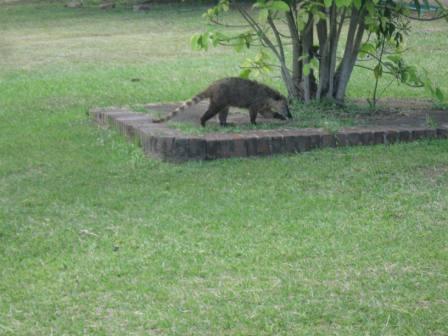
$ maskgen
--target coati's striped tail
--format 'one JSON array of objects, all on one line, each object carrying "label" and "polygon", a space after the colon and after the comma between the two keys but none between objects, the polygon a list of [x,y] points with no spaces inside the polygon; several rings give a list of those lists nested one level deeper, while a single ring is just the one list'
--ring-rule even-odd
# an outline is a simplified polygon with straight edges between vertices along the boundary
[{"label": "coati's striped tail", "polygon": [[153,123],[160,123],[165,122],[171,119],[177,115],[180,112],[193,105],[197,104],[201,101],[209,97],[207,91],[204,91],[191,99],[187,101],[186,101],[180,106],[166,116],[162,118],[152,120]]}]

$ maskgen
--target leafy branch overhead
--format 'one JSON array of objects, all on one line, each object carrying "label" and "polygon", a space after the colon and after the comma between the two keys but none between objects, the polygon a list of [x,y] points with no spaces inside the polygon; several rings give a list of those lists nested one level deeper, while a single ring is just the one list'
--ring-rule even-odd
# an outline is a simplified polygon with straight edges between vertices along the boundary
[{"label": "leafy branch overhead", "polygon": [[[414,0],[414,10],[409,6],[395,0],[258,0],[252,1],[252,6],[229,0],[220,0],[218,4],[207,11],[203,16],[213,25],[234,28],[225,30],[211,29],[193,36],[191,41],[193,49],[206,50],[212,46],[229,46],[240,52],[252,48],[259,48],[259,52],[254,59],[247,59],[242,66],[241,76],[246,77],[278,69],[282,78],[289,96],[304,102],[326,99],[338,102],[344,101],[348,84],[355,66],[365,67],[373,70],[376,86],[379,79],[385,74],[391,75],[400,82],[416,87],[427,86],[443,100],[443,94],[429,81],[427,76],[421,77],[417,68],[406,64],[402,56],[406,50],[403,48],[405,38],[409,30],[409,21],[413,19],[420,20],[431,20],[447,18],[448,12],[438,0],[436,8],[430,6],[427,0]],[[225,21],[225,13],[231,10],[237,11],[243,19],[244,24],[231,24]],[[375,60],[376,64],[373,68],[366,67],[363,63],[366,59]],[[423,12],[430,9],[434,10],[431,17],[423,16]]]}]

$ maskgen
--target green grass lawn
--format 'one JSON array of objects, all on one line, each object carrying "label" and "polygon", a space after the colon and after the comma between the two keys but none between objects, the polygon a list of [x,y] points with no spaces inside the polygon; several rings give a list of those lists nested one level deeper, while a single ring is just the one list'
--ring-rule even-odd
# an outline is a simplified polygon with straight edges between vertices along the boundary
[{"label": "green grass lawn", "polygon": [[[200,16],[205,7],[157,7],[146,15],[121,8],[107,13],[93,8],[70,10],[57,3],[38,2],[0,5],[0,335],[448,335],[448,141],[432,141],[386,146],[315,151],[301,155],[171,165],[143,157],[141,150],[112,131],[98,128],[87,119],[86,111],[93,106],[126,105],[187,99],[215,79],[238,73],[238,63],[245,57],[220,48],[203,54],[189,50],[189,36],[202,29]],[[448,24],[417,25],[409,38],[410,60],[426,67],[441,87],[448,90]],[[349,95],[360,98],[371,90],[372,81],[364,72],[356,72]],[[394,85],[386,92],[388,96],[425,98],[425,92]]]}]

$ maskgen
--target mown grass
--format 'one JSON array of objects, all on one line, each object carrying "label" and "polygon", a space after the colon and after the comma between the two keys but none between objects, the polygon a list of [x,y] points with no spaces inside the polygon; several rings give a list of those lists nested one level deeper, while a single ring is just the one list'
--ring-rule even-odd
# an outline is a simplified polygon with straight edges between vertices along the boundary
[{"label": "mown grass", "polygon": [[[204,7],[157,7],[147,15],[132,13],[124,8],[105,13],[93,8],[72,11],[54,3],[38,2],[30,4],[2,5],[0,12],[0,229],[0,334],[5,335],[309,335],[447,335],[448,291],[448,143],[444,141],[318,151],[301,155],[171,165],[143,157],[142,152],[112,131],[96,128],[84,114],[91,106],[124,105],[187,99],[214,79],[237,72],[240,57],[225,50],[214,50],[206,54],[189,51],[188,37],[203,26],[198,19]],[[430,68],[442,86],[446,84],[446,26],[434,22],[434,42],[416,32],[410,42],[416,47],[411,57]],[[369,89],[362,73],[356,73],[350,94],[357,98]],[[402,97],[425,94],[394,86],[387,94]],[[427,50],[442,48],[427,58]]]}]

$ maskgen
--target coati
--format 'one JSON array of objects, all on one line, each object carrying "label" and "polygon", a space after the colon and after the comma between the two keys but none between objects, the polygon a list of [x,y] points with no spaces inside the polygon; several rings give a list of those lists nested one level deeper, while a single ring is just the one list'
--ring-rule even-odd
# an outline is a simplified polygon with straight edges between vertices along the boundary
[{"label": "coati", "polygon": [[284,120],[292,118],[288,105],[287,99],[277,91],[267,86],[248,79],[238,78],[233,78],[224,78],[213,83],[206,89],[188,101],[184,103],[165,117],[153,120],[154,123],[160,123],[169,120],[188,107],[205,99],[210,98],[210,103],[208,109],[202,116],[200,120],[202,126],[205,126],[206,122],[217,114],[219,114],[219,121],[221,126],[226,126],[229,107],[234,107],[245,108],[249,110],[251,124],[255,124],[258,112],[265,117],[271,117]]}]

